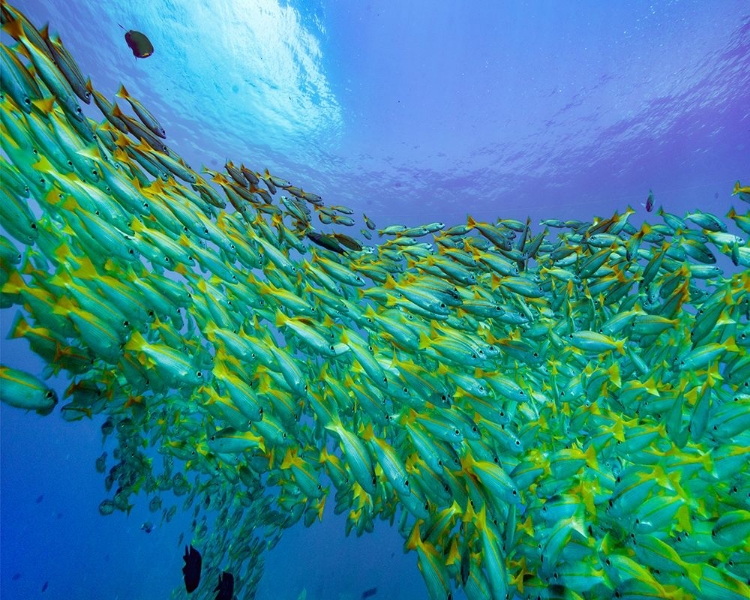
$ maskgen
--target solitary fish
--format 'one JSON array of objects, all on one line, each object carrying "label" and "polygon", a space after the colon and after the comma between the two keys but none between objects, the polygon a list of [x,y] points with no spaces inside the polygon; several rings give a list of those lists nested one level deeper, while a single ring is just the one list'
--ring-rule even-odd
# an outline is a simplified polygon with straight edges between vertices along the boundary
[{"label": "solitary fish", "polygon": [[[146,58],[152,55],[154,51],[153,45],[145,34],[134,30],[126,30],[125,37],[126,42],[136,58]],[[120,25],[123,30],[125,28]]]},{"label": "solitary fish", "polygon": [[185,564],[182,569],[184,576],[184,580],[187,593],[191,593],[198,587],[200,580],[202,561],[200,553],[190,545],[185,551],[184,557]]},{"label": "solitary fish", "polygon": [[218,591],[215,600],[232,600],[234,593],[234,578],[232,574],[227,572],[223,572],[219,577],[218,583],[214,591]]},{"label": "solitary fish", "polygon": [[654,198],[653,191],[649,189],[649,194],[646,201],[645,206],[647,212],[651,212],[653,209],[654,202]]}]

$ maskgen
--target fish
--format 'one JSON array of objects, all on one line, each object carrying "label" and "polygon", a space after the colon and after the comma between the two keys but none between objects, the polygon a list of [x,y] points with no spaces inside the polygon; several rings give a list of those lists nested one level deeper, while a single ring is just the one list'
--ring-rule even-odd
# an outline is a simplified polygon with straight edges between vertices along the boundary
[{"label": "fish", "polygon": [[653,191],[649,189],[649,193],[646,201],[644,205],[645,208],[647,212],[652,212],[654,204],[654,198]]},{"label": "fish", "polygon": [[234,596],[234,578],[231,573],[224,571],[219,576],[217,586],[213,589],[216,593],[215,600],[233,600]]},{"label": "fish", "polygon": [[0,365],[0,401],[12,406],[28,410],[33,410],[42,415],[51,414],[58,402],[58,397],[56,392],[34,376],[10,367]]},{"label": "fish", "polygon": [[149,130],[159,137],[165,139],[166,135],[164,128],[159,123],[153,115],[136,99],[130,95],[124,85],[121,85],[116,95],[116,96],[125,100],[129,103],[140,119],[143,124],[147,126]]},{"label": "fish", "polygon": [[[128,46],[131,50],[136,58],[146,58],[152,55],[154,51],[154,47],[148,37],[144,34],[135,30],[127,30],[124,36]],[[123,30],[125,28],[120,25]]]},{"label": "fish", "polygon": [[185,564],[182,569],[183,573],[185,588],[187,593],[191,593],[196,590],[200,583],[202,560],[201,554],[191,545],[185,548],[185,553],[183,557]]},{"label": "fish", "polygon": [[[103,439],[113,447],[92,461],[105,482],[99,514],[129,513],[147,490],[145,532],[181,512],[193,514],[192,538],[185,552],[185,572],[196,557],[225,568],[215,592],[231,596],[235,573],[242,573],[242,595],[253,596],[263,572],[263,557],[295,523],[313,526],[330,506],[344,517],[346,534],[366,535],[380,518],[391,521],[416,559],[430,599],[461,593],[473,598],[559,594],[574,597],[705,595],[740,597],[746,592],[746,561],[750,374],[748,212],[734,205],[724,217],[702,211],[674,214],[650,207],[642,224],[631,223],[632,208],[592,219],[473,219],[460,224],[375,224],[353,205],[330,204],[305,181],[273,174],[245,157],[227,159],[224,172],[195,173],[131,99],[137,118],[128,116],[88,79],[91,118],[79,119],[66,69],[31,23],[5,2],[0,15],[21,43],[3,47],[1,57],[14,76],[0,105],[3,186],[0,249],[0,307],[11,310],[8,346],[24,338],[44,367],[31,374],[12,363],[0,368],[0,397],[8,406],[31,411],[70,421],[101,414]],[[738,183],[725,189],[744,201],[749,193]],[[327,222],[313,228],[313,210]],[[362,231],[341,230],[362,219]]]}]

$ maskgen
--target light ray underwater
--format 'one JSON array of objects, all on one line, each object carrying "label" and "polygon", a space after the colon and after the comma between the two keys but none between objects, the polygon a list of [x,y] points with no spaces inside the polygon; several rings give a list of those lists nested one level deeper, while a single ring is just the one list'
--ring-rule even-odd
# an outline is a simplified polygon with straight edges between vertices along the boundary
[{"label": "light ray underwater", "polygon": [[[204,571],[196,590],[174,589],[173,598],[209,598],[233,576],[235,597],[252,599],[263,572],[263,556],[293,524],[315,525],[328,501],[346,518],[346,532],[364,535],[381,518],[399,529],[406,550],[415,552],[430,599],[447,599],[460,589],[466,598],[708,598],[750,598],[750,416],[750,187],[737,181],[725,220],[699,209],[681,216],[647,206],[652,223],[630,224],[633,209],[589,221],[510,221],[383,227],[279,176],[227,160],[224,172],[193,169],[170,147],[158,119],[121,85],[113,102],[92,85],[58,37],[33,25],[17,8],[2,2],[2,30],[16,43],[2,44],[0,307],[13,317],[8,336],[24,339],[47,366],[40,375],[0,366],[3,403],[69,422],[104,414],[104,438],[116,438],[117,449],[95,460],[107,492],[98,509],[103,516],[143,503],[167,522],[181,509],[194,515],[186,559],[199,547]],[[69,386],[59,395],[45,379],[67,377]],[[181,505],[162,506],[166,492],[183,499]]]}]

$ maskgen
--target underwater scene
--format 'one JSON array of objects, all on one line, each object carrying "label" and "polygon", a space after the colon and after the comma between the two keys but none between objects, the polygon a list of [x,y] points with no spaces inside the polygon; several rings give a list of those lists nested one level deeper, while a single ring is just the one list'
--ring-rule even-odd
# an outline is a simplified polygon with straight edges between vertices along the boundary
[{"label": "underwater scene", "polygon": [[750,5],[740,1],[523,2],[261,1],[1,2],[0,56],[0,596],[4,599],[334,599],[750,599]]}]

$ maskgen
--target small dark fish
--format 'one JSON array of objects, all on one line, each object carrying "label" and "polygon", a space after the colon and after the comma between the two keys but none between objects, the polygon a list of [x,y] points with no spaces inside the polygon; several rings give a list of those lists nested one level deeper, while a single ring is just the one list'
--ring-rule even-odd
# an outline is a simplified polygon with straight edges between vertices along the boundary
[{"label": "small dark fish", "polygon": [[232,600],[234,593],[234,579],[233,575],[227,572],[223,572],[219,577],[218,583],[214,591],[218,592],[214,600]]},{"label": "small dark fish", "polygon": [[182,569],[184,576],[184,580],[187,593],[191,593],[198,587],[200,580],[202,561],[200,553],[191,545],[185,549],[185,553],[183,557],[185,564]]},{"label": "small dark fish", "polygon": [[361,596],[361,599],[369,598],[370,597],[376,595],[377,591],[377,587],[374,587],[364,591]]},{"label": "small dark fish", "polygon": [[344,234],[338,233],[332,233],[333,237],[344,246],[350,249],[355,251],[359,251],[363,249],[362,245],[359,241]]},{"label": "small dark fish", "polygon": [[45,581],[41,589],[41,591],[42,593],[46,591],[48,587],[49,583],[48,581]]},{"label": "small dark fish", "polygon": [[147,521],[142,524],[141,529],[147,534],[152,532],[154,528],[154,524],[149,521]]},{"label": "small dark fish", "polygon": [[311,231],[306,233],[307,237],[316,244],[322,247],[340,254],[346,254],[344,248],[340,245],[336,239],[329,235]]},{"label": "small dark fish", "polygon": [[[126,42],[136,58],[146,58],[152,55],[154,51],[153,45],[145,34],[134,30],[128,30],[125,34],[125,38]],[[125,28],[120,25],[121,28]]]},{"label": "small dark fish", "polygon": [[21,573],[16,573],[12,576],[12,580],[15,581],[19,580],[21,577],[22,576]]},{"label": "small dark fish", "polygon": [[36,502],[38,504],[42,502],[44,498],[44,495],[42,494],[37,497]]},{"label": "small dark fish", "polygon": [[653,210],[654,200],[654,196],[652,190],[649,190],[649,194],[646,201],[645,206],[647,212],[651,212]]}]

